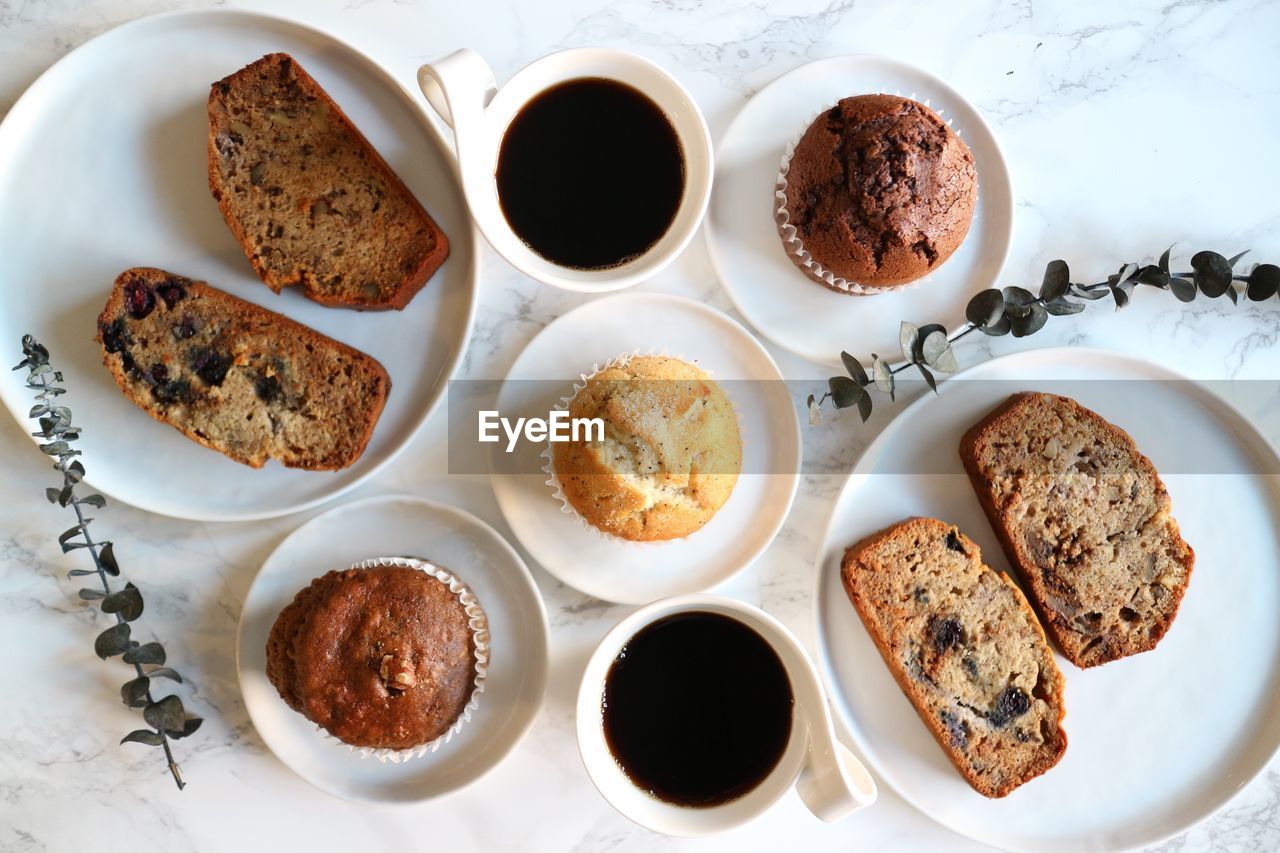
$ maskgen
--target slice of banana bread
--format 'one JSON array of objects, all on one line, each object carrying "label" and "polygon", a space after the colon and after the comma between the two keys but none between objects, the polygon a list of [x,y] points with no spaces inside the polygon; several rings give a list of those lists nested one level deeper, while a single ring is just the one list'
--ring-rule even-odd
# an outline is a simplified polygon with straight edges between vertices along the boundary
[{"label": "slice of banana bread", "polygon": [[1041,393],[1015,394],[974,427],[964,437],[959,450],[974,487],[1011,563],[1020,570],[1047,628],[1067,658],[1080,667],[1089,667],[1154,648],[1173,623],[1194,564],[1194,554],[1170,514],[1170,496],[1151,462],[1139,452],[1129,434],[1069,398]]},{"label": "slice of banana bread", "polygon": [[845,589],[898,684],[957,769],[975,790],[988,797],[1002,797],[1053,767],[1065,752],[1067,741],[1060,724],[1064,715],[1063,680],[1044,634],[1024,596],[1010,580],[983,564],[978,546],[951,526],[931,518],[910,518],[863,540],[847,550],[841,568]]},{"label": "slice of banana bread", "polygon": [[306,296],[323,304],[368,309],[402,309],[444,261],[449,253],[448,239],[409,190],[329,96],[289,55],[279,53],[268,55],[213,85],[208,102],[209,185],[226,221],[262,280],[276,292],[287,286],[302,285]]},{"label": "slice of banana bread", "polygon": [[347,467],[360,458],[382,410],[391,384],[387,372],[377,360],[287,318],[198,282],[154,268],[133,268],[119,275],[98,321],[98,339],[104,350],[104,362],[126,396],[155,419],[173,426],[189,438],[257,469],[271,457],[290,467],[327,471]]}]

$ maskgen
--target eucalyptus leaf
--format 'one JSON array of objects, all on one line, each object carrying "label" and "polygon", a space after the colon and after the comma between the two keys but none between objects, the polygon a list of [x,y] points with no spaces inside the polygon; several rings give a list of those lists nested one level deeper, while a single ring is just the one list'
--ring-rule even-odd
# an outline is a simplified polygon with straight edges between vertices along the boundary
[{"label": "eucalyptus leaf", "polygon": [[829,389],[833,403],[837,409],[847,408],[856,404],[860,396],[865,395],[866,391],[848,376],[835,376],[828,380]]},{"label": "eucalyptus leaf", "polygon": [[1049,315],[1043,305],[1034,304],[1029,307],[1029,313],[1023,317],[1016,317],[1011,319],[1011,328],[1013,336],[1017,338],[1026,337],[1040,330],[1046,323]]},{"label": "eucalyptus leaf", "polygon": [[889,394],[892,402],[895,398],[896,386],[896,380],[888,364],[877,355],[873,353],[873,374],[876,387],[882,392]]},{"label": "eucalyptus leaf", "polygon": [[102,601],[101,608],[104,613],[118,613],[122,619],[128,622],[134,621],[142,614],[144,607],[142,596],[138,589],[131,583],[127,583],[125,587],[106,596]]},{"label": "eucalyptus leaf", "polygon": [[1086,307],[1085,303],[1073,302],[1063,297],[1044,303],[1044,308],[1048,314],[1056,316],[1063,316],[1077,314],[1083,311]]},{"label": "eucalyptus leaf", "polygon": [[1111,285],[1111,292],[1116,306],[1116,310],[1123,308],[1129,303],[1134,285],[1131,279],[1127,279]]},{"label": "eucalyptus leaf", "polygon": [[865,387],[871,380],[858,359],[847,352],[841,351],[841,358],[844,365],[851,378],[861,386]]},{"label": "eucalyptus leaf", "polygon": [[998,322],[989,326],[981,327],[980,331],[989,336],[997,337],[1009,334],[1012,327],[1012,322],[1010,317],[1006,315],[1000,318]]},{"label": "eucalyptus leaf", "polygon": [[179,739],[184,738],[192,734],[199,729],[203,722],[202,718],[195,716],[185,718],[181,731],[171,732],[170,736],[175,739]]},{"label": "eucalyptus leaf", "polygon": [[162,645],[157,642],[149,642],[130,649],[124,653],[123,662],[130,664],[163,664],[167,658]]},{"label": "eucalyptus leaf", "polygon": [[1169,263],[1172,245],[1164,251],[1160,257],[1158,263],[1159,268],[1167,275],[1170,273],[1170,268]]},{"label": "eucalyptus leaf", "polygon": [[47,498],[50,503],[58,503],[59,496],[63,490],[55,487],[47,487],[45,491]]},{"label": "eucalyptus leaf", "polygon": [[155,729],[169,733],[182,731],[185,723],[185,712],[180,698],[175,695],[169,695],[146,706],[143,710],[144,720]]},{"label": "eucalyptus leaf", "polygon": [[1184,303],[1189,303],[1195,301],[1197,294],[1197,286],[1194,281],[1179,277],[1174,277],[1170,279],[1170,290],[1177,300]]},{"label": "eucalyptus leaf", "polygon": [[1134,280],[1139,283],[1163,289],[1168,289],[1169,283],[1170,275],[1154,265],[1149,265],[1141,268],[1134,276]]},{"label": "eucalyptus leaf", "polygon": [[945,331],[932,331],[924,340],[922,344],[922,354],[926,363],[940,372],[949,374],[958,371],[958,364],[952,350]]},{"label": "eucalyptus leaf", "polygon": [[1006,315],[1013,319],[1027,316],[1030,312],[1030,305],[1036,301],[1036,297],[1024,288],[1015,286],[1004,287],[1002,292],[1004,298]]},{"label": "eucalyptus leaf", "polygon": [[167,678],[181,684],[183,680],[178,672],[171,668],[165,667],[157,667],[147,671],[147,676],[151,678]]},{"label": "eucalyptus leaf", "polygon": [[103,544],[98,556],[98,560],[105,572],[111,576],[118,576],[120,571],[114,553],[113,543],[109,541]]},{"label": "eucalyptus leaf", "polygon": [[922,376],[932,391],[937,395],[937,387],[936,380],[928,369],[922,364],[917,363],[917,367]]},{"label": "eucalyptus leaf", "polygon": [[99,589],[87,588],[83,588],[79,590],[79,597],[84,600],[100,600],[106,597],[106,593]]},{"label": "eucalyptus leaf", "polygon": [[941,324],[933,323],[919,326],[914,356],[917,361],[925,360],[924,356],[923,343],[929,336],[940,331],[946,338],[947,334],[947,328]]},{"label": "eucalyptus leaf", "polygon": [[140,708],[145,707],[149,704],[148,693],[150,686],[150,678],[144,675],[133,679],[121,686],[121,698],[125,705],[132,708]]},{"label": "eucalyptus leaf", "polygon": [[70,578],[80,577],[94,575],[99,574],[96,570],[77,569],[68,570],[67,576]]},{"label": "eucalyptus leaf", "polygon": [[1238,253],[1227,260],[1228,266],[1234,268],[1235,264],[1242,258],[1249,253],[1249,250],[1245,250]]},{"label": "eucalyptus leaf", "polygon": [[92,494],[84,497],[79,497],[75,500],[80,504],[101,508],[105,506],[106,502],[105,497],[99,494]]},{"label": "eucalyptus leaf", "polygon": [[1109,286],[1101,286],[1090,288],[1073,284],[1071,290],[1071,294],[1080,298],[1091,301],[1095,301],[1106,297],[1109,293]]},{"label": "eucalyptus leaf", "polygon": [[1003,318],[1005,309],[1004,299],[1000,290],[994,289],[986,289],[973,296],[966,307],[966,320],[980,329],[995,325]]},{"label": "eucalyptus leaf", "polygon": [[146,729],[140,729],[131,732],[121,739],[120,743],[123,744],[131,742],[141,743],[146,745],[157,746],[164,744],[164,738],[158,733],[154,731]]},{"label": "eucalyptus leaf", "polygon": [[918,338],[918,328],[913,324],[902,320],[900,327],[900,348],[903,358],[907,361],[914,361]]},{"label": "eucalyptus leaf", "polygon": [[1264,301],[1276,295],[1280,290],[1280,267],[1272,264],[1260,264],[1253,269],[1249,276],[1246,294],[1250,301]]},{"label": "eucalyptus leaf", "polygon": [[870,418],[873,408],[873,401],[871,396],[864,388],[857,400],[857,406],[860,418],[864,424]]},{"label": "eucalyptus leaf", "polygon": [[1119,271],[1111,283],[1114,285],[1119,285],[1128,281],[1135,275],[1138,270],[1138,265],[1134,263],[1126,263]]},{"label": "eucalyptus leaf", "polygon": [[1064,260],[1053,260],[1047,264],[1040,290],[1040,298],[1047,301],[1058,298],[1066,294],[1070,284],[1069,277],[1069,268]]},{"label": "eucalyptus leaf", "polygon": [[1222,255],[1211,251],[1200,251],[1191,258],[1191,265],[1194,271],[1194,279],[1200,291],[1212,299],[1222,296],[1231,285],[1231,265]]},{"label": "eucalyptus leaf", "polygon": [[822,420],[821,409],[816,400],[814,395],[810,394],[807,399],[808,421],[810,426],[817,426]]},{"label": "eucalyptus leaf", "polygon": [[98,635],[94,645],[95,653],[102,659],[121,654],[129,650],[130,632],[130,627],[128,623],[122,622],[108,628]]}]

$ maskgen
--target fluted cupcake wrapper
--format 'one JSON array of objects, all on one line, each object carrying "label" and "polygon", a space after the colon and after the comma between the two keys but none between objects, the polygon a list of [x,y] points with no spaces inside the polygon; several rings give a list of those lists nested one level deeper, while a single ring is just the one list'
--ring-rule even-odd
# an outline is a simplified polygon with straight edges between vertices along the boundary
[{"label": "fluted cupcake wrapper", "polygon": [[[695,531],[684,537],[662,540],[633,540],[610,533],[595,526],[574,508],[564,493],[554,469],[554,444],[549,439],[540,455],[545,460],[541,470],[549,476],[545,483],[559,502],[563,513],[574,517],[581,526],[595,535],[607,540],[630,545],[655,548],[685,540],[699,531]],[[696,366],[695,362],[687,359],[682,355],[673,355],[666,349],[651,348],[647,351],[638,349],[622,354],[601,364],[594,364],[591,373],[580,374],[580,379],[574,382],[569,394],[561,397],[552,410],[567,411],[571,402],[592,378],[607,370],[626,366],[636,357],[653,356],[674,358]],[[725,393],[737,421],[740,443],[745,450],[746,444],[746,435],[739,407],[729,394]],[[699,367],[710,378],[714,381],[713,372]]]},{"label": "fluted cupcake wrapper", "polygon": [[[901,291],[929,281],[932,276],[949,258],[922,277],[900,285],[883,286],[862,284],[839,276],[814,259],[805,248],[795,226],[790,224],[790,217],[786,208],[788,183],[787,176],[795,148],[809,127],[822,113],[827,111],[828,107],[814,113],[801,131],[787,144],[775,183],[775,193],[774,218],[778,233],[788,257],[811,279],[835,291],[848,295],[863,296]],[[944,109],[934,109],[929,101],[918,101],[931,109],[959,136],[963,136],[963,130],[955,127],[952,119],[946,117]],[[897,90],[890,92],[875,92],[916,101],[915,94],[903,95]]]},{"label": "fluted cupcake wrapper", "polygon": [[473,690],[462,712],[445,733],[422,745],[400,750],[357,746],[346,743],[319,726],[318,730],[324,738],[343,747],[362,758],[375,758],[381,762],[401,763],[436,751],[451,740],[468,721],[478,706],[479,698],[484,691],[490,652],[487,618],[474,593],[453,573],[428,561],[410,557],[384,557],[368,559],[352,565],[351,569],[365,569],[386,566],[414,568],[425,572],[445,584],[463,605],[467,613],[474,646],[474,667]]}]

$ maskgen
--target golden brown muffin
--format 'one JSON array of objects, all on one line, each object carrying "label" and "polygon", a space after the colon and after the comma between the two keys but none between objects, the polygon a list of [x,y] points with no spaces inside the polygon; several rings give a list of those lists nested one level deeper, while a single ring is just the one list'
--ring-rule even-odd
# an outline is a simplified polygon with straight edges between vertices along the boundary
[{"label": "golden brown muffin", "polygon": [[931,109],[913,100],[882,94],[845,98],[814,120],[797,144],[787,168],[786,209],[789,221],[812,260],[845,280],[871,286],[893,286],[920,278],[942,264],[962,242],[968,231],[977,201],[977,180],[972,154],[950,127]]},{"label": "golden brown muffin", "polygon": [[475,688],[476,648],[466,606],[444,581],[413,567],[379,566],[328,572],[299,593],[274,624],[267,643],[267,675],[286,703],[345,743],[360,747],[406,749],[425,744],[445,734],[462,714]]},{"label": "golden brown muffin", "polygon": [[606,533],[634,541],[665,540],[687,536],[703,527],[728,500],[741,469],[742,449],[736,416],[727,397],[703,370],[678,359],[662,356],[641,356],[594,374],[568,405],[571,418],[601,418],[605,424],[604,440],[553,443],[553,469],[567,501],[586,521]]}]

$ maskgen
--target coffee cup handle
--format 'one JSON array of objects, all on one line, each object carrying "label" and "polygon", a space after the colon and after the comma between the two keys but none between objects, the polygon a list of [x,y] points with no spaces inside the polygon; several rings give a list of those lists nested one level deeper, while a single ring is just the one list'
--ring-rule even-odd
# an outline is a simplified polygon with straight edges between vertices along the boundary
[{"label": "coffee cup handle", "polygon": [[492,70],[476,52],[464,48],[420,67],[418,74],[419,86],[429,104],[454,131],[456,142],[470,128],[475,126],[483,110],[489,105],[497,91],[495,80]]},{"label": "coffee cup handle", "polygon": [[860,760],[836,738],[830,714],[824,702],[810,721],[809,748],[806,762],[796,783],[796,790],[805,806],[816,816],[825,822],[834,822],[874,803],[878,793],[875,781]]}]

